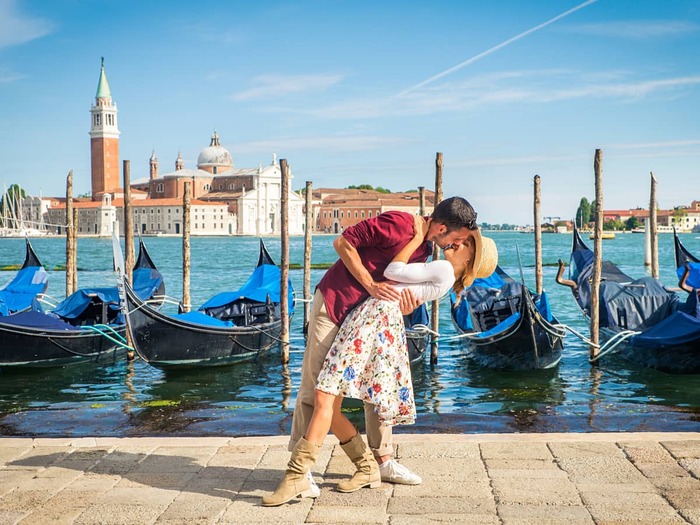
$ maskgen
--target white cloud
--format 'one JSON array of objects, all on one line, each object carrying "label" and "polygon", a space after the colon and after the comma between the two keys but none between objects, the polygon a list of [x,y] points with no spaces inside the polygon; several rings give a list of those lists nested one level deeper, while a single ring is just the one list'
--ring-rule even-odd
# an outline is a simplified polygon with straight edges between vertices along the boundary
[{"label": "white cloud", "polygon": [[318,92],[323,91],[340,82],[343,76],[335,74],[313,74],[309,75],[269,75],[259,76],[252,79],[253,88],[232,95],[232,100],[242,101],[255,99],[274,98],[294,93],[301,93]]},{"label": "white cloud", "polygon": [[16,0],[0,0],[0,48],[8,47],[25,43],[44,36],[50,33],[53,29],[53,25],[50,21],[40,18],[33,18],[22,14],[18,12]]},{"label": "white cloud", "polygon": [[682,20],[635,20],[629,21],[606,22],[587,24],[571,25],[558,29],[563,32],[576,33],[585,35],[611,37],[644,39],[661,37],[678,36],[700,31],[700,25],[696,23]]},{"label": "white cloud", "polygon": [[[625,102],[632,102],[655,94],[673,98],[700,84],[700,75],[648,80],[631,79],[631,73],[617,72],[594,74],[557,69],[556,70],[508,71],[496,74],[474,77],[469,80],[426,87],[418,92],[411,92],[399,98],[393,97],[366,99],[352,99],[328,106],[303,109],[280,106],[267,107],[271,111],[308,114],[321,119],[348,119],[381,118],[393,116],[411,116],[463,111],[482,110],[490,106],[517,103],[543,104],[578,99],[615,99]],[[595,82],[591,78],[606,79]]]},{"label": "white cloud", "polygon": [[7,83],[26,78],[25,75],[13,72],[8,69],[4,68],[0,68],[0,84]]},{"label": "white cloud", "polygon": [[288,137],[272,140],[258,141],[236,144],[236,151],[246,153],[267,153],[271,151],[311,151],[340,152],[373,150],[405,144],[407,140],[381,136],[347,136]]}]

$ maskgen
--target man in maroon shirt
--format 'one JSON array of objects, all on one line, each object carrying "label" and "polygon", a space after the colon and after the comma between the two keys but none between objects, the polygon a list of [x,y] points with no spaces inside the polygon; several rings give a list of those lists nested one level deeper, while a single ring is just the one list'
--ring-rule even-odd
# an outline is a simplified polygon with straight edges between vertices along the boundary
[{"label": "man in maroon shirt", "polygon": [[[409,289],[400,294],[383,276],[384,270],[401,248],[407,244],[414,234],[414,217],[407,212],[389,211],[348,228],[333,242],[340,259],[326,273],[316,288],[308,329],[307,342],[302,368],[301,381],[295,404],[289,450],[293,450],[298,440],[304,437],[314,409],[314,392],[321,367],[341,324],[350,311],[370,296],[385,300],[399,300],[402,312],[407,315],[419,305]],[[414,253],[409,262],[425,262],[432,251],[432,242],[443,249],[451,245],[458,245],[473,237],[480,236],[473,207],[463,198],[453,197],[440,202],[434,209],[423,245]],[[421,478],[393,459],[392,426],[381,426],[373,405],[365,404],[366,439],[378,464],[383,481],[413,485],[420,484]],[[344,448],[360,471],[363,459]],[[376,464],[364,467],[376,469]]]}]

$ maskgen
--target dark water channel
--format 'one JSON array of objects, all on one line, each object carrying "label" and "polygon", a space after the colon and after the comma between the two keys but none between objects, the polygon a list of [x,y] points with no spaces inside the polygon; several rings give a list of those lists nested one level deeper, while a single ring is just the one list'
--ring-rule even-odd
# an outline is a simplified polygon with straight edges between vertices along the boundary
[{"label": "dark water channel", "polygon": [[[165,373],[138,360],[128,363],[119,355],[104,363],[89,363],[54,369],[0,370],[0,435],[43,436],[231,436],[287,434],[289,430],[303,354],[302,321],[303,307],[298,303],[292,326],[292,348],[289,366],[282,367],[278,348],[264,355],[256,361],[218,369],[194,369]],[[440,344],[438,365],[432,367],[427,359],[412,367],[419,417],[416,425],[397,428],[397,432],[445,432],[468,433],[507,432],[700,431],[700,375],[672,375],[638,368],[612,355],[595,368],[588,364],[586,344],[568,334],[562,361],[556,369],[538,372],[500,372],[481,369],[472,362],[465,347],[456,341]],[[215,292],[234,289],[244,282],[257,260],[257,238],[196,238],[192,240],[192,302],[199,305]],[[557,319],[586,334],[587,327],[567,289],[554,284],[555,262],[560,257],[567,260],[572,236],[552,233],[543,237],[544,281]],[[116,282],[111,270],[109,239],[79,239],[80,286],[107,285]],[[181,297],[181,247],[179,238],[146,238],[153,259],[165,275],[168,296]],[[489,233],[499,245],[501,265],[512,275],[518,275],[516,244],[520,250],[527,282],[534,286],[533,236],[519,233]],[[615,240],[604,241],[605,256],[634,277],[643,276],[643,235],[618,234]],[[63,264],[64,242],[58,239],[33,239],[34,249],[48,268]],[[671,235],[660,235],[661,281],[675,286]],[[23,239],[0,239],[0,267],[22,261]],[[331,236],[316,236],[312,262],[319,263],[334,261]],[[60,300],[66,279],[62,271],[51,271],[49,293]],[[455,335],[448,317],[449,303],[443,302],[441,309],[441,334]],[[291,262],[303,262],[303,238],[291,239]],[[683,235],[683,241],[690,250],[700,254],[700,235]],[[362,412],[359,404],[350,402],[345,408],[352,419],[362,426]],[[290,272],[296,292],[302,291],[302,271]],[[279,259],[279,240],[265,240],[274,258]],[[0,286],[11,279],[13,272],[0,272]],[[321,278],[323,270],[313,271],[312,286]]]}]

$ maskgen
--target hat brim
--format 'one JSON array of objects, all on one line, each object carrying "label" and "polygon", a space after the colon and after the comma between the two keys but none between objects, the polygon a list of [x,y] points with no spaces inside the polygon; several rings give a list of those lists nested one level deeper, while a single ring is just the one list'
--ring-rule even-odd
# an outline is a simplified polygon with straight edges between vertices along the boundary
[{"label": "hat brim", "polygon": [[480,229],[472,230],[471,231],[474,241],[474,256],[471,262],[469,269],[462,274],[462,281],[465,288],[470,287],[477,276],[478,269],[480,269],[482,253],[482,238]]}]

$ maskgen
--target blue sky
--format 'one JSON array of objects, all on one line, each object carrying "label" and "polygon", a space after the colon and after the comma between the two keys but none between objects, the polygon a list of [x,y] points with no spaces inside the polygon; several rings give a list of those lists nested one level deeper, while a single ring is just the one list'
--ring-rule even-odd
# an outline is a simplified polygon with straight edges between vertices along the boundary
[{"label": "blue sky", "polygon": [[121,159],[130,159],[132,180],[147,176],[150,153],[155,149],[162,173],[173,171],[178,150],[191,169],[215,128],[239,168],[269,163],[273,153],[289,161],[297,190],[309,179],[318,188],[367,183],[397,191],[433,185],[435,153],[444,153],[444,194],[465,196],[478,211],[480,222],[532,224],[532,177],[542,176],[542,216],[573,217],[581,197],[594,198],[593,157],[596,147],[603,150],[605,209],[648,206],[650,170],[657,176],[659,206],[666,208],[700,199],[700,131],[698,127],[700,84],[700,3],[694,0],[500,1],[229,1],[154,1],[0,0],[0,184],[20,183],[33,195],[63,195],[67,171],[74,169],[76,193],[90,191],[89,110],[95,96],[102,56],[118,113]]}]

